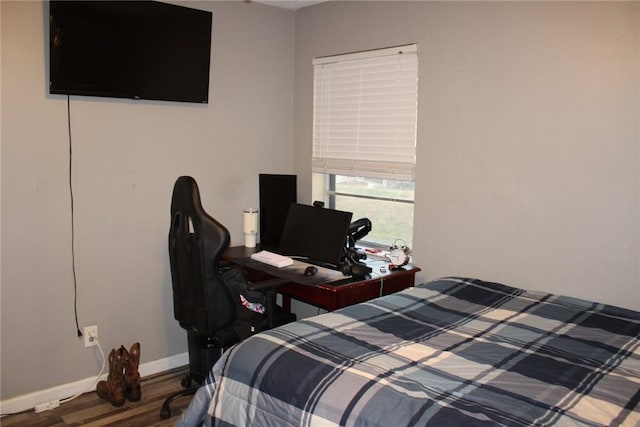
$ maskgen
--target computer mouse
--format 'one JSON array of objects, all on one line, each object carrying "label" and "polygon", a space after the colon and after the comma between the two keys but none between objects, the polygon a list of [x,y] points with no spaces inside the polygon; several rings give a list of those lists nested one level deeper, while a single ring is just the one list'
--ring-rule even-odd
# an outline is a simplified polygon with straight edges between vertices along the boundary
[{"label": "computer mouse", "polygon": [[308,266],[304,271],[304,275],[307,276],[314,276],[318,271],[317,267],[313,266]]}]

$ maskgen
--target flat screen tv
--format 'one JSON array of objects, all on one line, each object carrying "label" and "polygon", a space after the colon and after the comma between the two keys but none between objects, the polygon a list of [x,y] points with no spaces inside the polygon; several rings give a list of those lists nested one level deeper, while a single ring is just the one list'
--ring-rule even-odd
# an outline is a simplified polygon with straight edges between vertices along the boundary
[{"label": "flat screen tv", "polygon": [[202,103],[208,103],[212,24],[212,12],[152,1],[50,1],[50,54],[49,73],[51,94],[61,94]]}]

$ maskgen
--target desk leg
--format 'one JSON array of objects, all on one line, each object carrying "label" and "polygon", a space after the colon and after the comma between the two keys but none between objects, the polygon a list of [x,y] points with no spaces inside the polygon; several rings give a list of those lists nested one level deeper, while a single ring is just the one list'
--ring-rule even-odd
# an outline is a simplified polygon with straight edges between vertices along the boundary
[{"label": "desk leg", "polygon": [[283,309],[287,312],[291,312],[291,297],[287,295],[282,295],[282,303]]}]

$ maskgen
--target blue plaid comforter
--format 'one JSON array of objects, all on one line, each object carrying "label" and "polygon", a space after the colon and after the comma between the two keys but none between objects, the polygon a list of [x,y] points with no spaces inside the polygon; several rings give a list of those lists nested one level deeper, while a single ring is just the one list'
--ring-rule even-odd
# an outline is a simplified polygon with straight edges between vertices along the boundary
[{"label": "blue plaid comforter", "polygon": [[640,373],[640,313],[592,302],[519,289],[499,284],[460,278],[445,278],[398,293],[330,313],[310,318],[254,336],[231,349],[216,363],[205,385],[201,388],[182,418],[182,423],[224,426],[459,426],[528,425],[589,426],[640,425]]}]

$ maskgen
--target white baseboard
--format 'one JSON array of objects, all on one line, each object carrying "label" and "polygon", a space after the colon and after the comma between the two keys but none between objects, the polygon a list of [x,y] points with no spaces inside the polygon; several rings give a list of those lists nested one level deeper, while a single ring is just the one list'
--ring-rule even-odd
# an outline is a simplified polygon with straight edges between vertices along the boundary
[{"label": "white baseboard", "polygon": [[[21,412],[33,408],[39,404],[56,400],[61,400],[85,391],[93,391],[97,382],[95,377],[90,377],[85,379],[34,392],[8,399],[0,401],[0,414],[7,414]],[[148,376],[182,366],[189,365],[188,353],[183,353],[177,355],[153,361],[140,364],[139,371],[142,377]],[[101,379],[106,379],[108,372],[108,362],[105,368],[106,373],[102,375]]]}]

